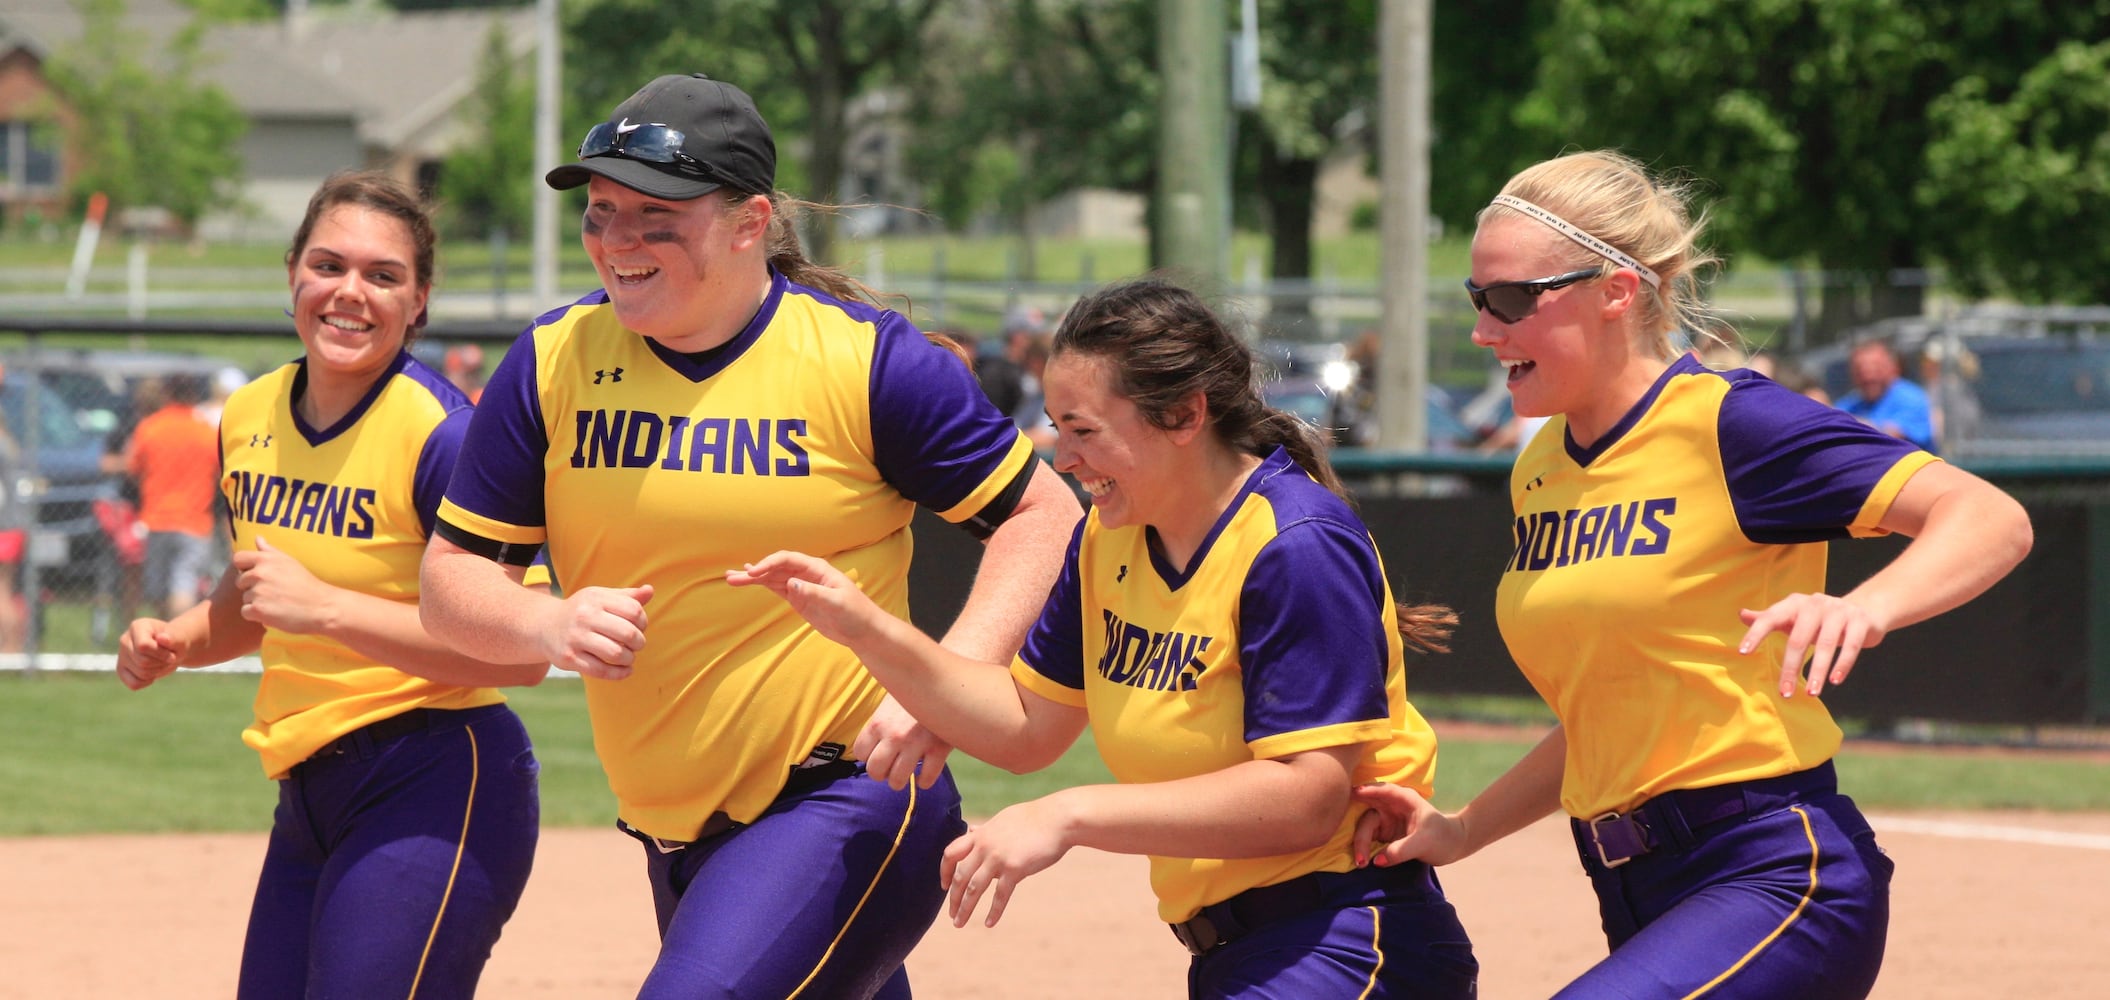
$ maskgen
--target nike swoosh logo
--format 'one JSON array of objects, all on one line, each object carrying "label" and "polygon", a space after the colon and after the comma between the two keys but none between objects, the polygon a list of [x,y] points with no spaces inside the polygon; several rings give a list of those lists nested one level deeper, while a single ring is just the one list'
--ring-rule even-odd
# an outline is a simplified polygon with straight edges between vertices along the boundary
[{"label": "nike swoosh logo", "polygon": [[621,121],[615,131],[618,134],[626,134],[634,131],[641,127],[645,123],[633,124],[628,123],[627,117]]}]

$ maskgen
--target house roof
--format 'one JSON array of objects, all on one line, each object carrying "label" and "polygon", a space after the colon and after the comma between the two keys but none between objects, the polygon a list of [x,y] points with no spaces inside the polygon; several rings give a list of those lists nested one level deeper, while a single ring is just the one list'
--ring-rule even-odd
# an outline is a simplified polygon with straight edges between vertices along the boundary
[{"label": "house roof", "polygon": [[[262,110],[280,103],[295,103],[299,95],[285,93],[283,81],[295,76],[327,84],[358,119],[361,138],[371,144],[392,149],[446,117],[474,90],[478,67],[488,35],[496,26],[517,59],[532,51],[534,12],[525,8],[394,13],[374,10],[314,10],[296,39],[280,21],[223,26],[212,33],[214,48],[230,56],[216,71],[216,78],[240,107]],[[266,54],[277,67],[258,62],[238,68],[239,53]]]},{"label": "house roof", "polygon": [[[219,86],[249,118],[352,118],[364,143],[394,149],[448,116],[472,90],[488,33],[497,26],[517,58],[532,52],[534,13],[526,8],[399,13],[371,7],[310,9],[296,35],[283,20],[214,26],[204,34],[201,77]],[[83,21],[70,0],[9,0],[0,13],[0,48],[12,41],[43,57],[80,35]],[[170,0],[126,0],[126,25],[160,50],[191,20],[192,12]]]}]

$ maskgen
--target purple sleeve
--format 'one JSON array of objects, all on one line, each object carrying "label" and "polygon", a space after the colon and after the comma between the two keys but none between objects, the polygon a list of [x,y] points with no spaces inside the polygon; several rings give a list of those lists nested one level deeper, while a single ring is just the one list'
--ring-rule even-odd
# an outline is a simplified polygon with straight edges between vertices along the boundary
[{"label": "purple sleeve", "polygon": [[448,413],[428,436],[421,451],[413,478],[413,500],[422,530],[429,537],[432,533],[439,508],[458,460],[464,438],[474,412],[471,408],[464,406]]},{"label": "purple sleeve", "polygon": [[536,381],[534,328],[517,338],[488,380],[466,432],[464,446],[445,496],[457,506],[492,520],[523,527],[545,525],[543,498],[544,458],[548,443]]},{"label": "purple sleeve", "polygon": [[1383,605],[1388,591],[1370,538],[1334,520],[1303,520],[1289,526],[1263,548],[1249,570],[1240,595],[1239,638],[1244,684],[1245,740],[1249,743],[1285,733],[1389,717],[1385,684],[1389,656]]},{"label": "purple sleeve", "polygon": [[880,314],[871,377],[870,402],[875,464],[884,479],[905,497],[934,511],[954,508],[996,473],[1018,439],[1018,428],[989,401],[970,369],[949,351],[931,343],[905,319],[892,312]]},{"label": "purple sleeve", "polygon": [[1084,521],[1080,520],[1072,535],[1060,573],[1038,619],[1024,640],[1019,657],[1037,673],[1063,686],[1081,690],[1084,686],[1083,633],[1082,605],[1078,567]]},{"label": "purple sleeve", "polygon": [[1806,543],[1846,537],[1878,483],[1901,460],[1918,450],[1911,443],[1892,438],[1846,414],[1763,378],[1749,377],[1733,382],[1718,414],[1718,439],[1725,476],[1739,526],[1749,540],[1764,544]]}]

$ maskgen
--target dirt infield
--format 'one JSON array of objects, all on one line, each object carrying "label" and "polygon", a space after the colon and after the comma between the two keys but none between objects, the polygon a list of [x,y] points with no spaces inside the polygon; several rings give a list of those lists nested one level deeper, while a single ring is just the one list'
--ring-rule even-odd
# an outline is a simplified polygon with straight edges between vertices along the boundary
[{"label": "dirt infield", "polygon": [[[2060,1000],[2102,997],[2110,974],[2110,816],[2021,814],[1877,816],[1879,836],[1898,864],[1889,955],[1876,996],[1912,1000],[1998,996]],[[262,835],[0,839],[0,998],[217,998],[231,996],[249,895],[263,848]],[[1186,958],[1153,914],[1140,859],[1077,850],[1055,868],[1024,884],[1000,927],[934,928],[909,963],[918,996],[927,1000],[1180,997]],[[636,843],[611,830],[547,830],[525,898],[486,971],[482,997],[588,999],[632,997],[657,947]],[[1483,963],[1482,996],[1490,1000],[1544,998],[1602,954],[1591,897],[1559,821],[1547,821],[1443,873]]]}]

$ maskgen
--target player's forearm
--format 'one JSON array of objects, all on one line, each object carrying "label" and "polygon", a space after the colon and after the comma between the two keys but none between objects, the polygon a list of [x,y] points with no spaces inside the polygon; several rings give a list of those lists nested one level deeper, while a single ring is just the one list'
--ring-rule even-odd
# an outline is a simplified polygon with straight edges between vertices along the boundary
[{"label": "player's forearm", "polygon": [[1526,827],[1559,810],[1561,786],[1565,767],[1565,734],[1563,726],[1556,726],[1535,747],[1471,801],[1458,815],[1466,833],[1464,855],[1469,855]]},{"label": "player's forearm", "polygon": [[1035,770],[1060,754],[1068,740],[1050,754],[1045,751],[1056,735],[1046,725],[1036,725],[1007,669],[1000,665],[960,655],[942,646],[908,622],[885,614],[875,630],[851,647],[872,674],[914,718],[942,740],[986,762],[1014,771]]},{"label": "player's forearm", "polygon": [[1894,561],[1848,593],[1844,599],[1868,609],[1887,630],[1913,625],[1959,606],[1985,592],[2019,564],[2033,546],[2033,531],[2026,511],[2013,498],[1980,478],[1937,462],[1919,470],[1900,492],[1895,517],[1886,517],[1883,526],[1915,538]]},{"label": "player's forearm", "polygon": [[974,660],[990,663],[1008,663],[1037,617],[1061,568],[1065,547],[1081,512],[1076,500],[1054,472],[1036,459],[1036,469],[1015,512],[987,540],[979,569],[964,606],[944,638],[943,646]]},{"label": "player's forearm", "polygon": [[547,677],[548,663],[499,664],[464,655],[429,633],[420,621],[419,606],[340,589],[332,596],[324,634],[372,660],[435,682],[469,686],[532,686]]},{"label": "player's forearm", "polygon": [[179,665],[186,667],[205,667],[255,652],[260,648],[264,626],[241,617],[241,592],[236,584],[237,574],[231,566],[223,575],[208,598],[187,610],[169,623],[170,635],[184,651]]},{"label": "player's forearm", "polygon": [[473,651],[477,657],[508,663],[547,662],[537,625],[556,598],[543,591],[522,586],[514,574],[525,572],[508,568],[436,537],[429,543],[421,572],[421,595],[418,607],[419,621],[430,635],[458,652]]},{"label": "player's forearm", "polygon": [[1339,828],[1349,802],[1346,770],[1314,753],[1291,760],[1253,760],[1197,777],[1146,784],[1105,784],[1074,787],[1049,796],[1050,805],[1059,805],[1067,824],[1064,839],[1069,843],[1117,853],[1214,858],[1266,857],[1306,851],[1325,843]]}]

